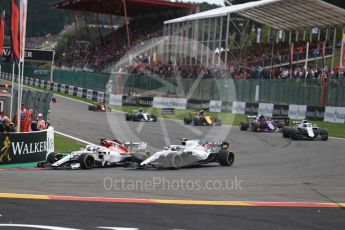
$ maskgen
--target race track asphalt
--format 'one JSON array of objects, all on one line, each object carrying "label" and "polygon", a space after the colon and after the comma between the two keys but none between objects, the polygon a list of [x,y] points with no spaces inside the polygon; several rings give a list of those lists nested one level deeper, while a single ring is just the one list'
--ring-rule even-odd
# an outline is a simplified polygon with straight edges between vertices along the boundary
[{"label": "race track asphalt", "polygon": [[[265,133],[241,132],[238,127],[223,126],[219,127],[185,127],[180,121],[162,120],[156,123],[133,123],[125,121],[124,114],[117,112],[89,112],[86,104],[57,97],[57,103],[52,105],[51,122],[56,130],[96,144],[100,138],[115,138],[128,141],[146,141],[152,152],[170,143],[179,143],[182,137],[218,140],[231,140],[231,146],[236,155],[233,167],[220,167],[216,164],[177,170],[139,170],[121,167],[89,170],[8,170],[0,171],[0,193],[16,193],[72,196],[192,200],[237,201],[315,202],[344,203],[345,199],[345,140],[331,139],[327,142],[315,141],[293,141],[282,138],[281,133]],[[136,227],[142,229],[227,229],[233,225],[237,229],[343,229],[345,213],[342,208],[333,209],[252,207],[232,207],[168,206],[132,204],[133,214],[125,215],[126,221],[114,223],[126,227]],[[92,226],[100,226],[102,220],[111,227],[115,225],[107,218],[102,216],[102,210],[107,215],[111,212],[114,217],[120,212],[127,212],[127,207],[131,204],[98,204],[74,203],[50,201],[29,201],[13,199],[1,199],[0,214],[11,207],[29,213],[42,212],[38,214],[45,217],[44,213],[64,213],[79,208],[80,215],[90,216],[95,212],[94,219],[100,222]],[[163,218],[160,222],[152,221],[148,223],[149,215],[152,219],[168,213],[169,219]],[[74,225],[68,221],[62,226],[90,226],[89,224]],[[47,202],[42,210],[34,209],[41,202]],[[19,223],[37,223],[37,221],[28,222],[31,218],[23,218]],[[129,221],[137,216],[141,221]],[[53,220],[47,220],[49,224],[55,224]],[[209,217],[208,221],[196,223]],[[177,225],[164,224],[171,222]],[[200,214],[200,218],[193,217]],[[212,228],[212,224],[218,227]]]}]

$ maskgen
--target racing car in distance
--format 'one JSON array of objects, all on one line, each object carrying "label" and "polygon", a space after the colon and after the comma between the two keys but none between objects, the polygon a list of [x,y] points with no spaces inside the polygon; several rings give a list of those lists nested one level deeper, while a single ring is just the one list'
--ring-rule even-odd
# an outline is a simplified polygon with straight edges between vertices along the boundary
[{"label": "racing car in distance", "polygon": [[133,110],[128,113],[125,114],[126,121],[141,121],[152,122],[156,122],[158,120],[157,116],[149,113],[143,112],[143,110],[141,109],[137,110]]},{"label": "racing car in distance", "polygon": [[102,102],[98,102],[96,103],[95,103],[91,105],[88,106],[88,110],[91,111],[97,111],[106,112],[106,111],[110,112],[113,110],[109,107],[106,107],[104,103]]},{"label": "racing car in distance", "polygon": [[277,130],[282,130],[284,126],[289,126],[290,122],[290,121],[289,117],[285,116],[274,116],[269,118],[262,115],[258,116],[248,116],[246,120],[242,120],[240,123],[240,130],[245,131],[249,129],[247,128],[251,128],[252,131],[257,132],[273,132]]},{"label": "racing car in distance", "polygon": [[188,117],[187,115],[184,119],[184,124],[188,125],[203,126],[221,126],[222,124],[221,120],[219,118],[215,117],[209,116],[202,110],[198,112],[191,112]]},{"label": "racing car in distance", "polygon": [[205,142],[201,140],[185,140],[179,145],[171,145],[149,156],[143,151],[138,151],[133,153],[132,166],[139,168],[155,168],[178,169],[182,167],[186,167],[195,165],[206,164],[213,162],[218,162],[222,166],[232,166],[234,162],[235,157],[233,152],[229,148],[229,142]]},{"label": "racing car in distance", "polygon": [[0,88],[12,88],[12,85],[10,83],[0,82]]},{"label": "racing car in distance", "polygon": [[143,142],[133,143],[127,142],[124,144],[122,144],[116,140],[109,140],[101,139],[100,145],[87,145],[85,148],[78,151],[75,151],[65,156],[61,154],[57,153],[50,153],[47,157],[46,162],[39,163],[37,167],[63,168],[78,169],[91,169],[95,167],[106,167],[122,165],[127,165],[131,162],[132,158],[131,152],[132,148],[136,148],[136,151],[146,152],[145,151],[147,144]]},{"label": "racing car in distance", "polygon": [[282,132],[284,138],[290,138],[293,140],[314,140],[320,137],[321,141],[327,141],[328,139],[328,130],[317,127],[317,126],[310,123],[306,120],[301,120],[303,121],[299,121],[293,122],[298,125],[294,127],[292,127],[284,126]]}]

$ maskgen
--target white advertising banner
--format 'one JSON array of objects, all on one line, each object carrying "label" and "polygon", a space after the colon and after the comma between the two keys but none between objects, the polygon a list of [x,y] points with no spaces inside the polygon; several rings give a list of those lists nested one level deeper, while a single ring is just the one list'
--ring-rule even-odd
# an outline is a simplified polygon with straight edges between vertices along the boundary
[{"label": "white advertising banner", "polygon": [[337,123],[345,123],[345,108],[343,107],[326,107],[324,115],[324,121],[328,122]]},{"label": "white advertising banner", "polygon": [[98,92],[97,99],[97,101],[104,101],[104,93],[102,92]]},{"label": "white advertising banner", "polygon": [[73,95],[74,91],[74,86],[69,86],[68,94],[71,95]]},{"label": "white advertising banner", "polygon": [[80,97],[84,96],[83,95],[83,88],[78,88],[77,92],[77,96]]},{"label": "white advertising banner", "polygon": [[259,103],[258,114],[259,115],[261,114],[265,116],[272,116],[274,107],[274,104],[268,103]]},{"label": "white advertising banner", "polygon": [[222,101],[218,101],[212,100],[210,102],[209,111],[212,112],[221,112],[222,108]]},{"label": "white advertising banner", "polygon": [[93,90],[89,90],[88,88],[87,93],[87,99],[92,100],[93,94]]},{"label": "white advertising banner", "polygon": [[297,120],[302,120],[306,118],[307,106],[305,105],[295,105],[291,104],[293,105],[289,105],[289,111],[288,115],[290,119]]},{"label": "white advertising banner", "polygon": [[154,97],[153,102],[153,107],[156,108],[169,108],[182,109],[186,109],[187,107],[187,99],[181,98],[168,98],[158,97]]},{"label": "white advertising banner", "polygon": [[246,104],[245,102],[240,102],[234,101],[232,107],[232,113],[235,114],[245,114]]},{"label": "white advertising banner", "polygon": [[122,95],[118,95],[110,94],[109,99],[109,104],[112,105],[118,106],[122,106],[122,100],[123,96]]}]

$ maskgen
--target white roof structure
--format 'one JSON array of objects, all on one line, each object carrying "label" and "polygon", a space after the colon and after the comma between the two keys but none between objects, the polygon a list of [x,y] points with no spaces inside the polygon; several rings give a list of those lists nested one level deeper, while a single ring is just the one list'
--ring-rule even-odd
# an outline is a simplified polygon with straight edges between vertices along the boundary
[{"label": "white roof structure", "polygon": [[283,30],[288,30],[300,28],[316,27],[337,25],[341,24],[345,24],[345,10],[341,8],[323,1],[321,0],[260,0],[262,1],[249,2],[244,4],[228,6],[215,9],[167,21],[163,24],[169,24],[189,21],[228,16],[226,15],[234,13],[262,24],[268,25],[272,28]]}]

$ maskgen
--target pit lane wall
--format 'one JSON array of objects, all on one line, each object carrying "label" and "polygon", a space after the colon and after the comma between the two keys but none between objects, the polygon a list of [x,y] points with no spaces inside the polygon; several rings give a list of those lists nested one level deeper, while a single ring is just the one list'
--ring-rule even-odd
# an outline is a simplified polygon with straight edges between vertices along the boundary
[{"label": "pit lane wall", "polygon": [[[196,110],[205,109],[214,112],[226,112],[236,114],[255,115],[262,114],[266,116],[288,116],[292,119],[300,120],[304,119],[324,121],[335,123],[345,123],[345,107],[333,107],[329,106],[325,107],[291,104],[257,103],[238,101],[232,101],[230,102],[218,100],[200,100],[180,98],[156,97],[146,97],[136,96],[116,95],[107,93],[58,83],[53,83],[37,79],[25,77],[24,80],[24,84],[50,90],[96,101],[105,101],[111,105],[122,106],[144,106],[159,108],[191,109]],[[11,80],[11,74],[2,73],[0,77],[7,80]]]},{"label": "pit lane wall", "polygon": [[0,166],[3,165],[29,163],[37,162],[46,160],[46,157],[49,153],[54,152],[54,129],[51,127],[46,130],[42,131],[27,133],[0,133]]}]

